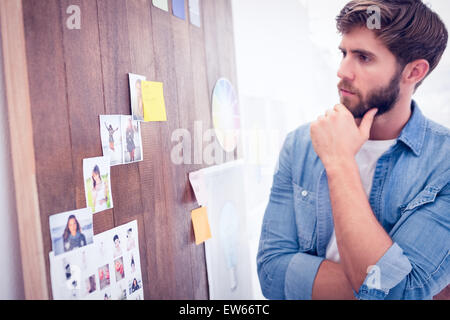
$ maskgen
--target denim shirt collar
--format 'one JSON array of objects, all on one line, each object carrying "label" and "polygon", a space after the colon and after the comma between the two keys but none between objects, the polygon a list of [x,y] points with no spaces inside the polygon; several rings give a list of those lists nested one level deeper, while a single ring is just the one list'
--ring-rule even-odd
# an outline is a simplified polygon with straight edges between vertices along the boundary
[{"label": "denim shirt collar", "polygon": [[403,129],[398,139],[398,140],[403,142],[416,156],[420,156],[424,142],[425,138],[426,128],[426,119],[423,115],[416,102],[413,99],[411,104],[412,114],[408,122]]}]

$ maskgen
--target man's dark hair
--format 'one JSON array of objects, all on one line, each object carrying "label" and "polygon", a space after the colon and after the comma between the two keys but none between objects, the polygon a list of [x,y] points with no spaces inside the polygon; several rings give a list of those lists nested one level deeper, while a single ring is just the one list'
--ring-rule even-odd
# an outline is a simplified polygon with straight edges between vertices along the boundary
[{"label": "man's dark hair", "polygon": [[[341,34],[345,34],[351,31],[356,27],[362,27],[367,26],[367,22],[373,13],[369,8],[376,5],[380,10],[380,24],[381,28],[372,30],[375,34],[377,38],[381,40],[394,55],[402,69],[410,62],[420,59],[424,59],[428,61],[430,68],[428,75],[433,71],[438,64],[447,46],[448,38],[448,33],[446,28],[439,16],[420,0],[352,0],[341,11],[337,18],[337,29]],[[423,80],[416,85],[416,90],[421,84]]]}]

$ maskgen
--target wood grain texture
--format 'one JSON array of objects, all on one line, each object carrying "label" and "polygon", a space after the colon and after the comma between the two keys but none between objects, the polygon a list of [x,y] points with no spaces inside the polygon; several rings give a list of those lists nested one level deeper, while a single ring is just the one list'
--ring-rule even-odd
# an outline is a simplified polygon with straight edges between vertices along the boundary
[{"label": "wood grain texture", "polygon": [[35,158],[35,149],[33,141],[31,108],[23,18],[23,9],[21,1],[5,0],[0,3],[0,28],[1,32],[0,55],[0,60],[3,64],[0,69],[2,81],[5,85],[7,112],[9,123],[9,134],[14,182],[10,189],[16,199],[16,207],[20,244],[20,249],[25,296],[26,299],[48,299],[45,263],[45,255],[37,194],[37,190]]},{"label": "wood grain texture", "polygon": [[[204,0],[200,2],[202,22],[201,28],[190,25],[185,1],[186,21],[153,6],[149,0],[1,0],[0,5],[0,18],[6,82],[11,84],[8,93],[8,99],[12,150],[16,185],[24,279],[27,298],[51,298],[48,255],[51,245],[48,217],[52,214],[85,207],[82,173],[82,159],[102,155],[99,122],[99,114],[130,114],[128,73],[142,74],[149,80],[163,82],[168,122],[141,124],[144,162],[112,167],[111,177],[114,208],[94,215],[94,234],[100,233],[133,220],[138,222],[141,263],[145,299],[205,299],[209,297],[204,245],[196,246],[189,212],[198,206],[188,180],[188,173],[206,167],[200,151],[212,141],[203,141],[202,133],[211,128],[211,96],[216,82],[221,76],[230,79],[237,91],[237,80],[231,4],[231,0]],[[191,146],[190,162],[176,166],[171,160],[172,134],[178,128],[188,129],[192,140],[184,142],[185,147]],[[66,29],[67,7],[74,4],[81,7],[81,30]],[[24,44],[20,44],[21,34],[17,24],[19,3],[23,3]],[[449,299],[448,288],[435,298]],[[222,153],[222,157],[237,158],[237,151],[231,154]],[[17,181],[25,181],[25,188],[17,187]],[[26,45],[26,62],[20,55]],[[27,75],[29,80],[29,90],[25,87]],[[19,128],[33,128],[29,133]]]},{"label": "wood grain texture", "polygon": [[46,1],[32,0],[25,0],[23,4],[23,11],[27,52],[28,68],[34,143],[39,204],[40,209],[47,275],[47,287],[51,288],[50,279],[48,253],[51,247],[51,239],[48,224],[48,217],[52,214],[76,209],[76,195],[74,179],[74,172],[71,148],[71,142],[64,56],[62,28],[59,3],[55,0]]},{"label": "wood grain texture", "polygon": [[[188,173],[207,166],[194,157],[195,121],[201,121],[203,130],[195,140],[200,150],[204,145],[201,134],[211,127],[211,93],[215,83],[221,75],[235,80],[234,61],[228,54],[234,54],[233,39],[228,24],[231,20],[228,0],[202,1],[203,22],[201,29],[188,22],[188,5],[185,1],[186,20],[182,20],[153,6],[150,0],[24,0],[24,17],[29,71],[34,143],[36,154],[37,181],[45,257],[51,249],[48,219],[50,214],[71,210],[85,206],[82,172],[82,159],[102,155],[98,115],[103,114],[130,114],[130,101],[128,73],[145,75],[148,80],[163,82],[168,122],[141,123],[144,161],[110,168],[114,208],[94,215],[94,234],[134,220],[138,221],[142,273],[145,299],[209,299],[204,246],[196,246],[189,212],[198,207],[188,179]],[[191,159],[185,164],[177,165],[171,162],[172,134],[178,128],[188,129],[193,141],[186,141],[186,147],[191,146]],[[81,30],[69,30],[65,25],[69,3],[81,6]],[[219,47],[218,41],[225,41],[223,47]]]}]

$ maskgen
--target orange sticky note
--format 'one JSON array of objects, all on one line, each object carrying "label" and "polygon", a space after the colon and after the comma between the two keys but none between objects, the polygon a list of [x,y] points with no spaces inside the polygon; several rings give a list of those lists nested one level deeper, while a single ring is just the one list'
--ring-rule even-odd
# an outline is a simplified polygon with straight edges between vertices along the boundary
[{"label": "orange sticky note", "polygon": [[201,207],[197,209],[196,209],[191,212],[191,217],[193,225],[196,242],[197,246],[198,245],[211,238],[212,238],[210,227],[208,219],[207,211],[206,207]]}]

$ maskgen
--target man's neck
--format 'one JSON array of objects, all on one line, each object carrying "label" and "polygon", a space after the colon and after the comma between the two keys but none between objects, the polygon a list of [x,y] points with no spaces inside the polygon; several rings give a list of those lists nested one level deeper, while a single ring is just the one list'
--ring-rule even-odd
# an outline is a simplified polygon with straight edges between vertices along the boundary
[{"label": "man's neck", "polygon": [[[380,116],[376,116],[373,123],[370,133],[370,137],[369,140],[390,140],[398,138],[401,132],[404,127],[408,122],[412,114],[411,109],[411,97],[407,97],[403,99],[401,98],[390,111]],[[361,119],[355,119],[357,125],[359,126]]]}]

